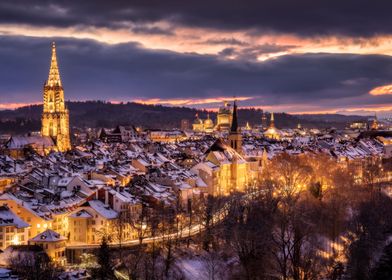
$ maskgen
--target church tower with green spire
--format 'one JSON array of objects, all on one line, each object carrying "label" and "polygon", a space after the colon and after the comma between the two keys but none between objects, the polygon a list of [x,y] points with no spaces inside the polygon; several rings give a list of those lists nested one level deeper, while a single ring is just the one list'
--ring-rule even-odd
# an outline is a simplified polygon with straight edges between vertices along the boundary
[{"label": "church tower with green spire", "polygon": [[52,52],[51,61],[48,79],[44,84],[43,103],[42,125],[41,130],[41,135],[53,138],[56,144],[58,151],[64,152],[71,149],[69,126],[69,112],[65,105],[64,96],[64,92],[61,81],[57,60],[55,43],[53,41],[52,46]]}]

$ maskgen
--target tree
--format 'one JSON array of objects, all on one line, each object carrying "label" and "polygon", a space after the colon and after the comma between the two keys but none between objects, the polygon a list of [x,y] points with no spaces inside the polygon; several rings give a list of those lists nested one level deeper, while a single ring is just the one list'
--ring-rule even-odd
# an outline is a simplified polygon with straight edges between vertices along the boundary
[{"label": "tree", "polygon": [[34,280],[49,280],[54,279],[58,276],[59,272],[55,268],[49,257],[45,252],[41,251],[32,251],[28,252],[24,252],[12,255],[8,261],[10,268],[18,274],[21,279]]},{"label": "tree", "polygon": [[130,225],[135,232],[136,230],[139,241],[139,245],[143,244],[143,239],[146,237],[148,229],[147,224],[147,219],[149,215],[147,206],[143,202],[141,205],[141,210],[139,214],[134,216],[130,219]]},{"label": "tree", "polygon": [[389,243],[384,249],[381,257],[373,270],[371,274],[371,279],[374,280],[387,280],[392,279],[392,243]]},{"label": "tree", "polygon": [[111,259],[111,252],[108,243],[108,239],[105,235],[104,237],[103,235],[100,247],[98,250],[97,257],[98,268],[95,271],[95,279],[107,280],[111,279],[115,279],[114,272],[112,268]]},{"label": "tree", "polygon": [[205,251],[208,251],[211,244],[213,238],[212,233],[213,221],[214,201],[214,197],[210,195],[208,195],[207,200],[205,204],[202,220],[204,228],[202,247]]},{"label": "tree", "polygon": [[218,253],[214,252],[205,252],[203,256],[202,257],[202,261],[204,265],[204,271],[203,275],[206,279],[210,280],[214,280],[227,279],[226,275],[227,273],[224,268],[225,268],[225,265]]},{"label": "tree", "polygon": [[381,160],[377,158],[370,158],[363,161],[362,172],[362,178],[363,184],[369,187],[374,194],[376,191],[380,191],[380,189],[376,188],[377,184],[382,177],[383,173],[382,164]]},{"label": "tree", "polygon": [[312,195],[317,199],[321,201],[323,196],[323,192],[322,185],[319,181],[316,182],[309,185],[309,190]]},{"label": "tree", "polygon": [[264,168],[264,172],[263,176],[264,180],[272,184],[275,188],[276,195],[286,198],[290,200],[294,199],[299,196],[299,193],[306,188],[312,176],[312,168],[307,162],[306,158],[302,156],[292,155],[285,153],[283,153],[273,158],[269,165],[272,168]]},{"label": "tree", "polygon": [[241,265],[240,275],[245,279],[256,279],[266,277],[272,266],[271,259],[272,240],[273,218],[277,206],[275,198],[268,195],[261,195],[253,200],[240,200],[241,196],[234,196],[229,205],[229,210],[223,225],[223,234],[221,238],[226,241],[227,246],[226,251],[232,251],[238,259]]},{"label": "tree", "polygon": [[371,272],[374,267],[379,255],[379,252],[382,251],[390,235],[390,231],[392,227],[392,202],[390,198],[381,194],[381,195],[360,204],[358,208],[358,213],[352,220],[352,228],[353,234],[357,237],[350,245],[347,256],[348,260],[347,265],[347,275],[353,279],[369,279],[371,275]]},{"label": "tree", "polygon": [[126,231],[129,230],[130,224],[126,214],[124,211],[120,211],[114,223],[114,239],[118,242],[119,246],[119,253],[120,261],[122,258],[122,245]]}]

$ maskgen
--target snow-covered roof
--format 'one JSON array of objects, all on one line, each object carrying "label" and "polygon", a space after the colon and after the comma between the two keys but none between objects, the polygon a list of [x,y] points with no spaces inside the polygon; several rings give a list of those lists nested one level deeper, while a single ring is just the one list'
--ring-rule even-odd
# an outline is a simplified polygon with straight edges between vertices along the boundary
[{"label": "snow-covered roof", "polygon": [[118,214],[117,212],[110,208],[110,206],[106,205],[102,202],[98,200],[90,200],[89,203],[90,207],[95,210],[98,214],[107,219],[113,219],[117,218]]},{"label": "snow-covered roof", "polygon": [[24,228],[29,227],[29,224],[25,222],[16,215],[10,210],[8,206],[4,205],[2,206],[0,206],[0,227],[5,226],[14,226],[17,228]]},{"label": "snow-covered roof", "polygon": [[83,209],[81,210],[80,210],[70,215],[69,216],[69,217],[74,218],[93,218],[93,216],[85,210]]},{"label": "snow-covered roof", "polygon": [[38,136],[14,136],[13,135],[7,144],[7,148],[12,149],[19,149],[25,147],[25,146],[34,144],[38,146],[50,147],[54,146],[54,142],[53,142],[52,138],[48,137]]},{"label": "snow-covered roof", "polygon": [[58,233],[50,229],[48,229],[43,232],[28,240],[31,242],[57,242],[62,241],[67,239]]}]

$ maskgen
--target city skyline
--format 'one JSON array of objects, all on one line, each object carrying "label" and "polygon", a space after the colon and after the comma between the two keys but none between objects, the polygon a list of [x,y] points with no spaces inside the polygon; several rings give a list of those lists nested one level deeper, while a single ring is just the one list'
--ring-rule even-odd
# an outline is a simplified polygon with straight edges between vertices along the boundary
[{"label": "city skyline", "polygon": [[[174,1],[164,5],[156,4],[153,10],[143,3],[128,3],[117,1],[108,7],[103,1],[94,2],[95,6],[66,2],[49,3],[42,1],[10,3],[2,2],[0,6],[0,59],[6,67],[0,68],[0,110],[31,104],[41,103],[42,95],[40,88],[48,65],[48,47],[53,40],[57,42],[62,73],[69,100],[104,100],[112,102],[134,102],[213,109],[217,109],[222,101],[236,96],[242,107],[254,107],[276,112],[301,113],[330,113],[359,114],[388,116],[392,111],[392,104],[390,71],[392,47],[390,24],[386,12],[391,4],[385,1],[376,6],[363,2],[359,3],[328,1],[328,10],[325,4],[302,1],[295,5],[283,0],[275,4],[249,1],[247,6],[228,1],[223,5],[215,3],[205,6],[193,1],[184,4]],[[234,10],[238,16],[231,15]]]},{"label": "city skyline", "polygon": [[386,280],[392,278],[392,32],[390,14],[392,3],[382,0],[376,4],[360,0],[330,1],[298,0],[250,1],[109,1],[20,0],[0,2],[0,278],[12,280],[114,280],[275,279],[290,280]]}]

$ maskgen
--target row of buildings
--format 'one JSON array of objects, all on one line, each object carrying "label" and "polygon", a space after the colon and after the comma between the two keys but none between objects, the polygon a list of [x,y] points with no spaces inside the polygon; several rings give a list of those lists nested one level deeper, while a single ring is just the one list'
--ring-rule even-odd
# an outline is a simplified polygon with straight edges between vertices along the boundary
[{"label": "row of buildings", "polygon": [[[196,114],[196,117],[192,125],[192,131],[196,133],[205,133],[209,134],[220,133],[228,133],[230,130],[232,124],[234,111],[234,107],[230,103],[225,101],[222,107],[220,107],[217,113],[216,125],[210,117],[209,112],[207,115],[207,119],[204,120],[200,118],[198,114]],[[261,114],[261,124],[255,129],[262,133],[264,137],[279,140],[282,136],[282,131],[275,127],[274,113],[271,112],[269,126],[267,123],[267,117],[264,111]],[[248,132],[255,130],[246,122],[246,126],[242,128],[243,131]]]},{"label": "row of buildings", "polygon": [[[38,240],[47,242],[57,236],[54,247],[60,249],[50,254],[56,261],[61,258],[66,247],[94,244],[99,244],[101,236],[108,233],[115,237],[119,217],[125,217],[127,221],[136,221],[144,204],[150,207],[163,204],[171,207],[180,203],[185,210],[189,200],[198,199],[208,194],[216,196],[227,195],[233,192],[244,192],[260,183],[262,172],[269,160],[282,153],[297,155],[306,154],[326,154],[338,162],[359,161],[368,158],[391,158],[391,137],[380,132],[369,135],[364,134],[355,138],[349,138],[340,132],[330,132],[295,130],[291,139],[278,141],[247,134],[238,130],[237,112],[234,108],[232,124],[227,139],[216,139],[207,135],[200,139],[191,139],[175,142],[153,142],[147,134],[140,134],[128,140],[108,143],[98,139],[79,146],[66,153],[54,152],[48,155],[40,155],[36,153],[27,154],[22,158],[15,158],[2,154],[0,158],[0,176],[1,180],[0,211],[0,249],[4,250],[10,246],[21,244],[37,244]],[[137,239],[137,232],[130,222],[127,227],[122,229],[123,234],[122,238],[127,241]],[[53,237],[41,237],[42,233]]]},{"label": "row of buildings", "polygon": [[262,130],[254,130],[248,125],[243,129],[239,128],[237,104],[230,105],[226,103],[219,111],[216,125],[208,116],[206,120],[196,119],[193,133],[176,130],[166,131],[141,131],[136,128],[119,126],[112,129],[100,129],[93,138],[87,133],[79,133],[72,148],[69,131],[69,114],[64,102],[64,93],[57,64],[55,44],[53,44],[49,76],[44,86],[44,100],[41,136],[13,136],[0,152],[0,249],[6,252],[22,245],[39,246],[57,263],[65,264],[66,249],[83,248],[99,244],[102,236],[113,236],[113,242],[129,242],[138,239],[138,228],[145,226],[139,219],[143,209],[153,209],[159,205],[166,207],[180,207],[185,214],[191,201],[202,199],[207,195],[225,196],[235,192],[244,192],[259,185],[262,179],[263,170],[275,156],[284,153],[296,155],[307,154],[323,154],[335,159],[337,163],[372,158],[390,158],[392,154],[392,134],[387,131],[328,130],[306,129],[301,128],[281,130],[276,128],[272,113],[268,127],[266,116],[262,116]]}]

